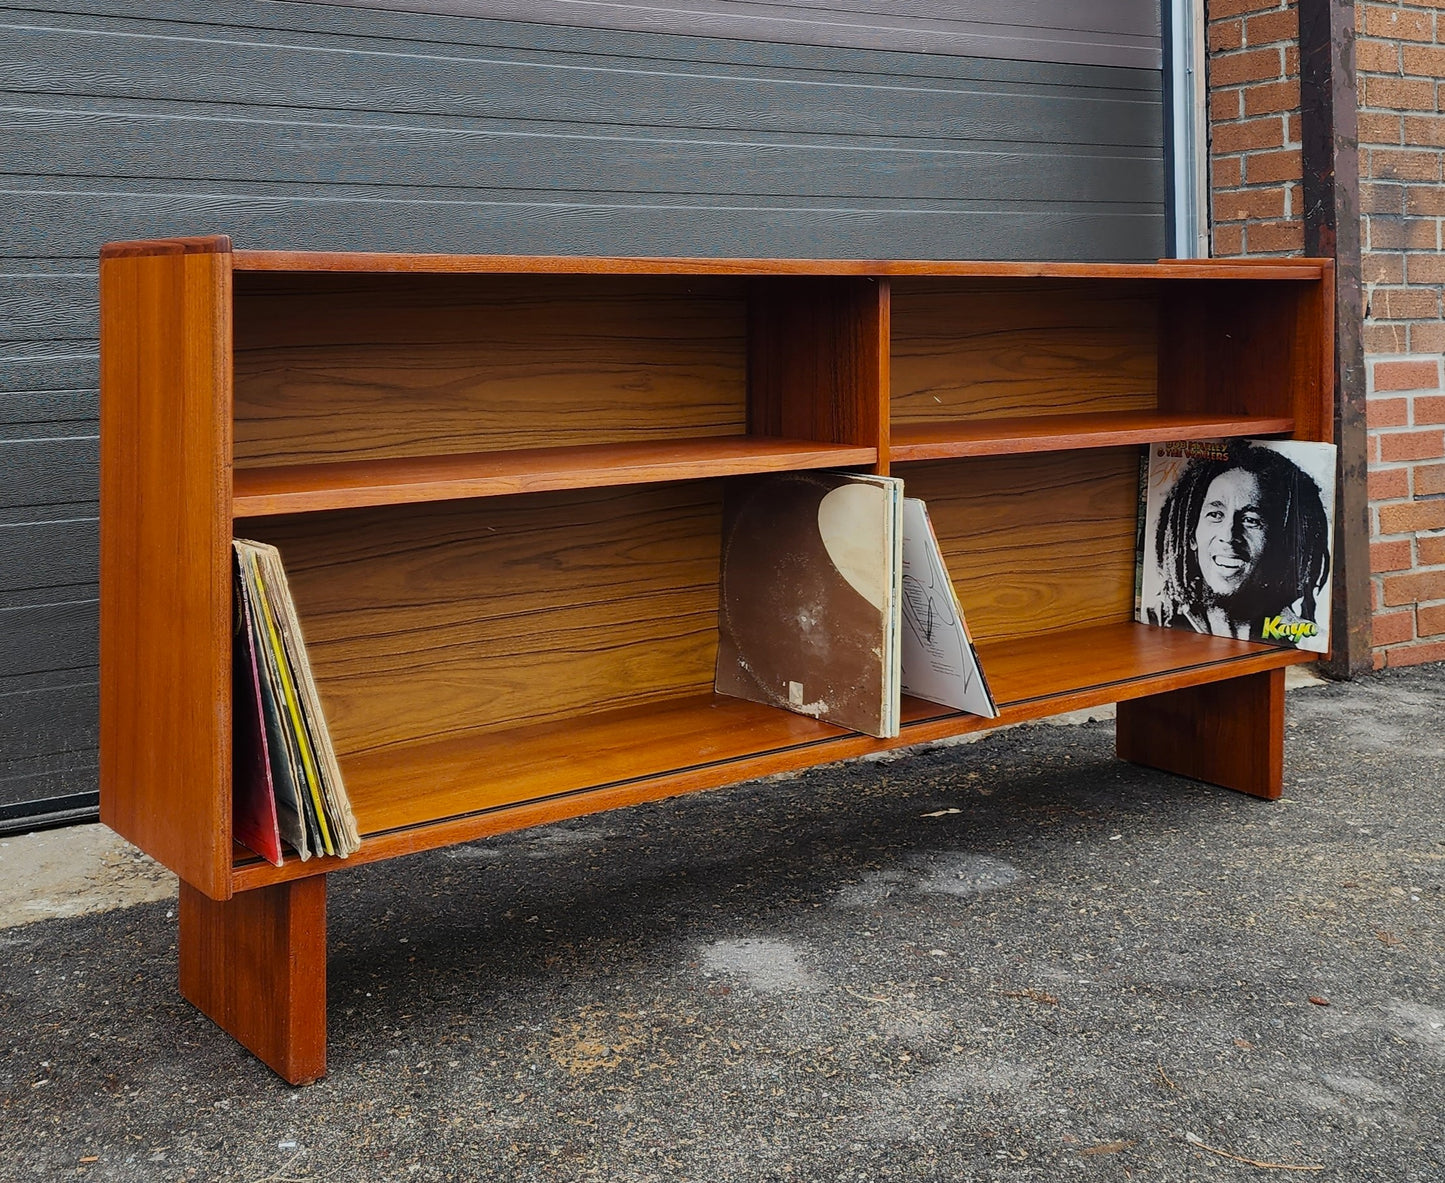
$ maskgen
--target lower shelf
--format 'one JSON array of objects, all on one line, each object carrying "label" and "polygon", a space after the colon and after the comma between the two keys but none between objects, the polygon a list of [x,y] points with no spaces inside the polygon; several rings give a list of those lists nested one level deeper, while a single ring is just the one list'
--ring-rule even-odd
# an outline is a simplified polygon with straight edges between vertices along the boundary
[{"label": "lower shelf", "polygon": [[346,861],[324,858],[272,867],[238,846],[232,887],[240,890],[705,788],[1218,680],[1309,661],[1314,654],[1126,622],[1029,636],[979,645],[981,659],[1002,715],[997,721],[966,715],[918,699],[904,698],[902,735],[882,741],[766,706],[711,693],[496,733],[463,733],[452,739],[361,754],[341,761],[347,786],[364,839],[361,850]]}]

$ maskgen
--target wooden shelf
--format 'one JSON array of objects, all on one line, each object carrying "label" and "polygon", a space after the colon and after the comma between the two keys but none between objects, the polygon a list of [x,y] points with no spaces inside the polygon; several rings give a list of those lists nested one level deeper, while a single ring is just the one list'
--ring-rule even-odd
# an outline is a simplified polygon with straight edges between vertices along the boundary
[{"label": "wooden shelf", "polygon": [[[839,260],[755,258],[544,256],[236,250],[231,255],[235,272],[313,272],[428,274],[578,274],[802,276],[866,276],[991,278],[1174,279],[1319,280],[1327,261],[1314,258],[1168,260],[1157,263],[1112,263],[916,260]],[[176,248],[163,243],[114,243],[105,248],[107,257],[167,253]]]},{"label": "wooden shelf", "polygon": [[876,448],[757,436],[723,437],[309,464],[235,470],[233,478],[232,515],[239,518],[581,488],[602,487],[805,469],[873,465],[877,459]]},{"label": "wooden shelf", "polygon": [[1124,446],[1161,441],[1286,434],[1294,431],[1295,419],[1282,417],[1240,416],[1226,417],[1134,411],[948,421],[939,423],[894,425],[889,457],[896,462]]},{"label": "wooden shelf", "polygon": [[776,708],[710,693],[501,732],[459,734],[453,739],[393,747],[342,759],[343,774],[365,842],[350,860],[320,859],[274,868],[237,846],[234,888],[242,890],[616,807],[959,734],[988,730],[1064,712],[1309,661],[1314,654],[1127,622],[1034,635],[980,646],[981,660],[1002,713],[996,721],[968,715],[917,699],[904,698],[902,735],[894,740],[876,740]]},{"label": "wooden shelf", "polygon": [[[981,664],[1004,717],[995,725],[1102,704],[1133,696],[1125,690],[1145,684],[1151,694],[1221,678],[1312,661],[1318,655],[1275,646],[1129,622],[1055,631],[978,644]],[[919,700],[905,699],[904,727],[947,715],[967,719]],[[905,729],[904,741],[919,742]]]}]

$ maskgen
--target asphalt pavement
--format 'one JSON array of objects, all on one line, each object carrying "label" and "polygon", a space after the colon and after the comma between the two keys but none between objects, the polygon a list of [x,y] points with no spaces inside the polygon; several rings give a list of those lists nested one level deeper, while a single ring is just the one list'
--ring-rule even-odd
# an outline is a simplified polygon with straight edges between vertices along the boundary
[{"label": "asphalt pavement", "polygon": [[286,1086],[177,995],[173,899],[0,929],[0,1178],[19,1180],[827,1180],[1180,1180],[1277,1179],[1445,1181],[1445,665],[1296,690],[1289,695],[1285,799],[1271,804],[1115,760],[1110,722],[1014,728],[978,741],[706,793],[331,876],[329,1076],[305,1089]]}]

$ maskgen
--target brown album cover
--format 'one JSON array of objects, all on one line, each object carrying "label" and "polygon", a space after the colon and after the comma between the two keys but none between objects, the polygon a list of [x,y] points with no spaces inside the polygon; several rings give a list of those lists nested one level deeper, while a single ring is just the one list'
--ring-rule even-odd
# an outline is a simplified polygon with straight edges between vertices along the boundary
[{"label": "brown album cover", "polygon": [[882,738],[898,735],[899,623],[902,529],[902,480],[862,474],[807,471],[730,481],[725,498],[720,586],[720,629],[716,684],[718,692],[776,706]]}]

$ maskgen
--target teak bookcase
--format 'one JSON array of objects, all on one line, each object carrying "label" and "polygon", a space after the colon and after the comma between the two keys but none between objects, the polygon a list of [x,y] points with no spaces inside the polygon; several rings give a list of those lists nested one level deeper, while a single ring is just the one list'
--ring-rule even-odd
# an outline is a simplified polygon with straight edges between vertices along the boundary
[{"label": "teak bookcase", "polygon": [[[218,237],[108,245],[101,261],[101,783],[103,820],[180,875],[180,985],[185,995],[290,1082],[325,1072],[325,873],[349,866],[805,766],[1117,700],[1121,757],[1270,798],[1282,787],[1283,668],[1307,653],[1132,624],[1138,445],[1166,439],[1273,435],[1327,441],[1332,425],[1332,267],[1327,260],[1132,265],[494,257],[236,251]],[[901,737],[881,742],[773,708],[713,694],[721,492],[731,476],[826,466],[894,473],[927,502],[1003,715],[996,723],[905,699]],[[364,844],[355,857],[268,865],[231,841],[231,556],[232,534],[276,543],[285,558]]]}]

